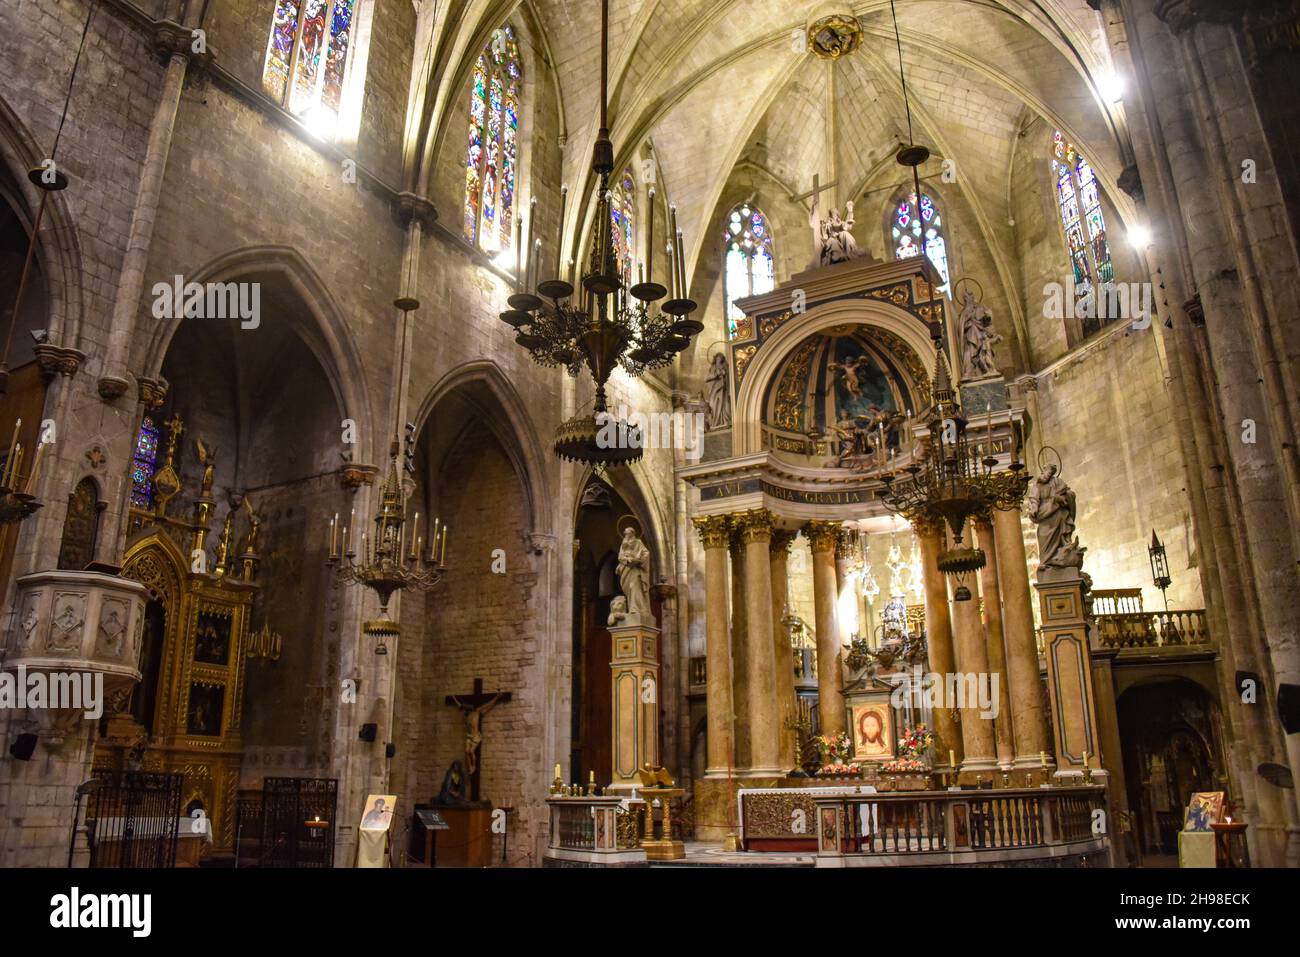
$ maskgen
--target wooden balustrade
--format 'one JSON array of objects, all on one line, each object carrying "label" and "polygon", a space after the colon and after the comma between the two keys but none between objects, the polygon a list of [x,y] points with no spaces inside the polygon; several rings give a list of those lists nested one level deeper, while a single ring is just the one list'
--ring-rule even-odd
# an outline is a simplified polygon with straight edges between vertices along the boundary
[{"label": "wooden balustrade", "polygon": [[1133,612],[1097,615],[1093,618],[1098,640],[1103,647],[1123,648],[1206,645],[1211,642],[1204,609],[1148,612]]},{"label": "wooden balustrade", "polygon": [[1105,792],[1102,786],[1014,788],[970,791],[814,795],[817,812],[818,866],[1032,863],[1047,860],[1083,862],[1086,857],[1109,857],[1109,837],[1094,831],[1094,811],[1104,807]]}]

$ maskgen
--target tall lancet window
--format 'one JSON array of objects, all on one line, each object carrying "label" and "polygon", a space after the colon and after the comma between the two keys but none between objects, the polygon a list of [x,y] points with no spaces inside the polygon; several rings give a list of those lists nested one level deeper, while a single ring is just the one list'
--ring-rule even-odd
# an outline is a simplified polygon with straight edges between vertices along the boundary
[{"label": "tall lancet window", "polygon": [[728,337],[733,339],[736,334],[737,324],[745,314],[735,303],[736,299],[768,292],[774,288],[774,261],[772,237],[768,222],[762,212],[748,203],[742,203],[732,210],[727,220],[724,236],[725,245],[724,262],[724,288]]},{"label": "tall lancet window", "polygon": [[463,234],[467,241],[490,253],[510,249],[518,169],[518,139],[523,80],[517,41],[513,27],[506,25],[496,30],[477,60],[473,74],[470,96]]},{"label": "tall lancet window", "polygon": [[[1095,302],[1095,288],[1113,282],[1114,276],[1098,185],[1093,168],[1059,130],[1054,132],[1052,169],[1067,249],[1071,264],[1076,298],[1091,296]],[[1105,319],[1084,317],[1082,329],[1085,336],[1099,330]]]},{"label": "tall lancet window", "polygon": [[892,215],[892,236],[897,261],[926,254],[940,277],[939,291],[951,297],[949,268],[946,245],[941,216],[931,196],[922,193],[919,203],[915,191],[897,202]]},{"label": "tall lancet window", "polygon": [[152,480],[155,469],[159,435],[159,430],[150,416],[145,414],[140,427],[132,459],[132,482],[131,505],[143,509],[151,509],[153,505],[153,487]]},{"label": "tall lancet window", "polygon": [[263,90],[279,104],[304,121],[319,135],[332,139],[337,132],[351,78],[359,8],[363,0],[276,0],[262,80]]},{"label": "tall lancet window", "polygon": [[635,206],[636,192],[635,183],[630,172],[625,172],[618,184],[611,191],[610,211],[611,219],[611,233],[615,256],[625,280],[635,283],[638,279],[635,275],[636,255],[635,228]]}]

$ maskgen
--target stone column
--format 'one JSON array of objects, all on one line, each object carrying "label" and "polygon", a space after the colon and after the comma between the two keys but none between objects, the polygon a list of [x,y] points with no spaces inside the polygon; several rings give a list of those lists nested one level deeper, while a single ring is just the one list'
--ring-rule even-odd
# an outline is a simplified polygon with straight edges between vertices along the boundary
[{"label": "stone column", "polygon": [[780,762],[780,722],[776,695],[775,650],[772,615],[773,602],[769,544],[772,531],[772,515],[765,510],[755,509],[740,515],[738,523],[745,550],[744,576],[746,601],[748,702],[750,745],[750,777],[778,777],[785,771]]},{"label": "stone column", "polygon": [[803,527],[811,546],[814,584],[814,603],[818,674],[819,710],[822,735],[846,731],[846,710],[842,690],[839,626],[836,607],[838,591],[834,552],[837,532],[841,526],[838,522],[812,521]]},{"label": "stone column", "polygon": [[841,527],[837,530],[835,546],[835,559],[837,594],[836,610],[842,641],[849,641],[855,632],[861,636],[870,629],[864,628],[862,620],[858,618],[856,596],[851,594],[854,584],[852,572],[852,559],[853,534],[849,529]]},{"label": "stone column", "polygon": [[1040,765],[1040,753],[1046,753],[1051,760],[1039,662],[1020,513],[1017,500],[1015,508],[995,508],[992,514],[999,586],[1003,603],[1003,621],[1007,658],[1007,671],[1015,752],[1014,768],[1019,769],[1037,769]]},{"label": "stone column", "polygon": [[[964,755],[961,766],[963,779],[996,769],[993,717],[994,701],[987,702],[987,709],[981,701],[989,674],[987,647],[976,594],[973,588],[970,597],[963,601],[953,600],[951,604],[955,654],[961,692],[960,721]],[[968,575],[968,589],[973,583]]]},{"label": "stone column", "polygon": [[[937,559],[943,544],[943,529],[930,521],[920,520],[914,523],[921,551],[924,589],[928,659],[930,671],[938,675],[937,681],[943,682],[955,671],[952,628],[945,580],[937,565]],[[953,751],[955,759],[960,761],[964,753],[960,729],[955,710],[941,705],[932,716],[936,741],[935,749],[939,763],[944,763],[949,750]]]},{"label": "stone column", "polygon": [[706,516],[694,520],[704,548],[705,564],[707,750],[706,773],[707,777],[726,777],[733,764],[733,716],[727,599],[727,550],[729,542],[729,524],[726,516]]},{"label": "stone column", "polygon": [[986,554],[986,563],[980,574],[990,680],[996,675],[997,687],[997,715],[994,721],[997,761],[1000,767],[1013,766],[1015,752],[1004,639],[1003,617],[993,531],[990,517],[980,516],[975,519],[974,528],[978,538],[978,544]]},{"label": "stone column", "polygon": [[731,617],[731,669],[733,720],[733,768],[747,768],[750,764],[749,704],[747,616],[745,562],[745,549],[736,523],[740,516],[733,515],[729,517],[730,525]]},{"label": "stone column", "polygon": [[793,656],[789,633],[782,621],[785,615],[788,590],[788,566],[789,548],[798,532],[774,529],[769,543],[775,656],[775,691],[777,698],[777,714],[780,733],[780,760],[783,768],[794,768],[795,732],[786,726],[786,720],[797,716],[794,682]]}]

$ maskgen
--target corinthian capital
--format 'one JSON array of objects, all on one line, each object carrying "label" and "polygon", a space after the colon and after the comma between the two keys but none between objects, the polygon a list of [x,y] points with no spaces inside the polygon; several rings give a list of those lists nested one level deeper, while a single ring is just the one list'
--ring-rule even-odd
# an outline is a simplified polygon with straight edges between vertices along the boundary
[{"label": "corinthian capital", "polygon": [[730,523],[727,516],[720,515],[694,517],[693,522],[700,537],[704,549],[719,548],[725,548],[729,545]]},{"label": "corinthian capital", "polygon": [[733,521],[739,533],[741,541],[745,544],[757,542],[769,543],[773,529],[773,515],[764,509],[752,509],[733,517]]},{"label": "corinthian capital", "polygon": [[842,526],[839,522],[815,520],[807,523],[803,526],[803,532],[809,541],[811,549],[814,554],[829,552],[835,549],[839,532]]}]

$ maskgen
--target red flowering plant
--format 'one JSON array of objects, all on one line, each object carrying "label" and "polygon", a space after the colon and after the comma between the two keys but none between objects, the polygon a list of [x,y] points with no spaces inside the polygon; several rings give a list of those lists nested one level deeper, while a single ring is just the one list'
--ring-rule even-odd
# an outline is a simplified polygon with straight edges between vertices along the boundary
[{"label": "red flowering plant", "polygon": [[920,724],[913,727],[904,728],[898,741],[899,755],[897,759],[882,764],[882,770],[889,772],[924,772],[928,770],[928,765],[924,759],[924,755],[933,745],[933,735],[926,725]]},{"label": "red flowering plant", "polygon": [[851,763],[852,747],[849,736],[843,732],[819,735],[813,738],[813,744],[818,750],[822,765],[819,774],[856,774],[858,770],[856,764]]}]

